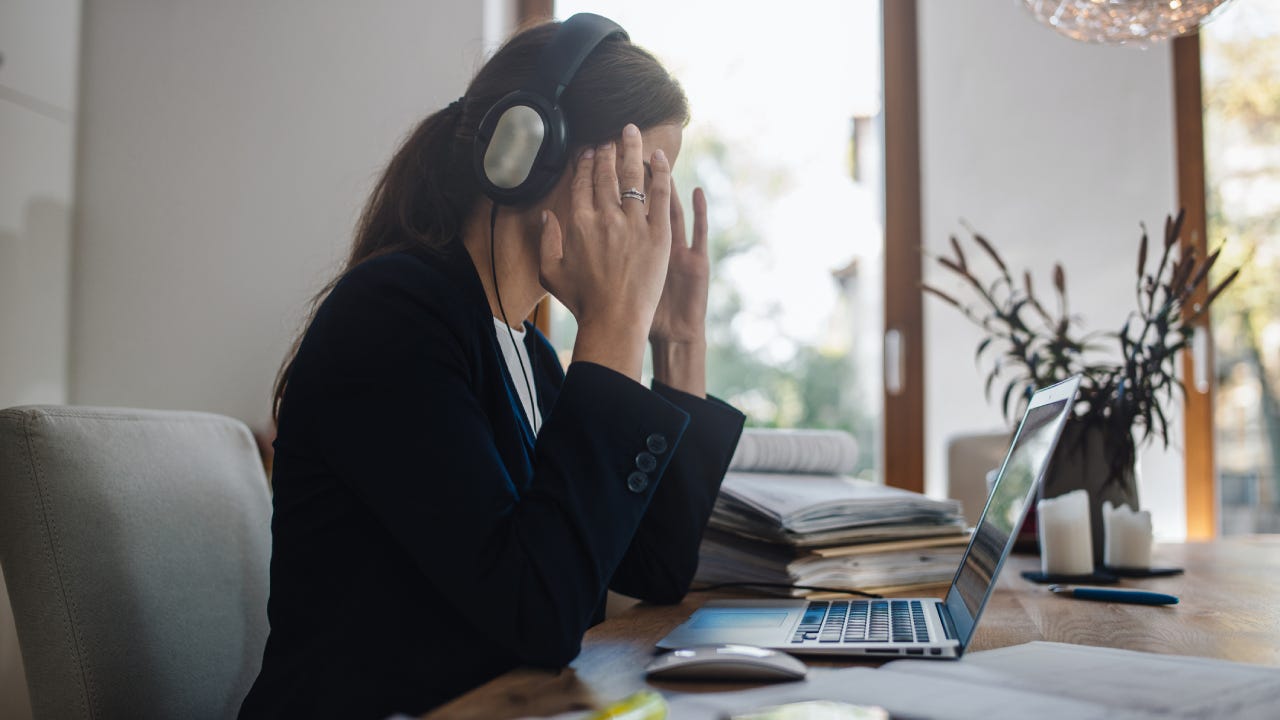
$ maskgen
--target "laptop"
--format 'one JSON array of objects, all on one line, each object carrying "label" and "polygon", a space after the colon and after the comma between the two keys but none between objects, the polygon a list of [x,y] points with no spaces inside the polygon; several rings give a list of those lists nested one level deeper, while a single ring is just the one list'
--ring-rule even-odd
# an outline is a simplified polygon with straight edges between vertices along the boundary
[{"label": "laptop", "polygon": [[1037,391],[1032,397],[945,599],[931,598],[827,600],[710,600],[656,645],[664,649],[727,643],[752,645],[805,655],[911,656],[926,658],[960,658],[972,637],[978,621],[1038,489],[1076,399],[1080,376]]}]

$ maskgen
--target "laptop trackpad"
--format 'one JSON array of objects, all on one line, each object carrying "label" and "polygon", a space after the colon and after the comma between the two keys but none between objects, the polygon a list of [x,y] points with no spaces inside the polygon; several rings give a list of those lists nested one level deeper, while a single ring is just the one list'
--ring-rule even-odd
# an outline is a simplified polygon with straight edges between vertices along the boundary
[{"label": "laptop trackpad", "polygon": [[779,627],[785,622],[789,613],[785,611],[739,610],[728,610],[703,609],[697,612],[690,627],[696,629],[766,628]]}]

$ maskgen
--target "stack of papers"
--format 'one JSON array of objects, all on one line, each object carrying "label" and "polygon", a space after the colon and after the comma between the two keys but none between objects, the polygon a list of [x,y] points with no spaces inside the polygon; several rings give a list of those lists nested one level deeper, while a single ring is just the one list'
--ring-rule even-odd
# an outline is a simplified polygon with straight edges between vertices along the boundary
[{"label": "stack of papers", "polygon": [[[795,585],[869,591],[945,583],[952,579],[969,538],[958,501],[940,500],[840,474],[849,463],[849,447],[857,448],[852,438],[842,433],[753,430],[748,450],[737,453],[716,500],[701,548],[697,581],[707,583],[757,583],[788,586],[780,589],[783,594],[804,595],[810,592]],[[779,472],[781,465],[808,471]]]},{"label": "stack of papers", "polygon": [[[705,536],[700,551],[699,579],[706,582],[738,582],[878,590],[944,583],[952,579],[968,539],[966,534],[819,548],[801,551],[782,545],[754,542],[712,529]],[[802,595],[811,593],[797,588],[785,594]]]},{"label": "stack of papers", "polygon": [[917,493],[839,475],[792,475],[744,472],[730,472],[724,480],[719,498],[713,510],[713,525],[750,536],[804,544],[806,535],[848,530],[851,538],[863,538],[884,531],[888,525],[921,525],[925,534],[946,533],[945,527],[956,527],[961,532],[964,526],[959,502],[954,500],[934,500]]}]

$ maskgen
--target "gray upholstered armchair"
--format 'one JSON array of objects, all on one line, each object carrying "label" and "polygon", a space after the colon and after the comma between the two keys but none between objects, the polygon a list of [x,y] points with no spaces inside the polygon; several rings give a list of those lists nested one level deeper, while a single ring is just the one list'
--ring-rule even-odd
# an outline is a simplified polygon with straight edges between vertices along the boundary
[{"label": "gray upholstered armchair", "polygon": [[21,407],[0,411],[0,550],[35,718],[233,718],[257,672],[267,632],[266,607],[270,545],[270,503],[258,453],[247,427],[235,420],[210,414],[74,407]]}]

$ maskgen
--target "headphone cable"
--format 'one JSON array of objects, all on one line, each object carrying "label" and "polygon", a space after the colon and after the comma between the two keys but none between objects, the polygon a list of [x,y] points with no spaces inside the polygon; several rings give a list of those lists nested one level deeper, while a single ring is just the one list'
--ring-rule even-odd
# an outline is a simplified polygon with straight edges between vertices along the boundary
[{"label": "headphone cable", "polygon": [[503,321],[512,344],[512,349],[515,353],[521,370],[521,374],[527,390],[530,406],[527,419],[532,433],[536,437],[539,428],[534,425],[534,419],[533,415],[536,411],[536,400],[532,387],[530,379],[524,364],[523,357],[515,340],[513,331],[509,323],[501,298],[496,270],[495,253],[495,230],[499,207],[498,202],[492,202],[490,218],[490,260],[492,279],[495,295]]}]

